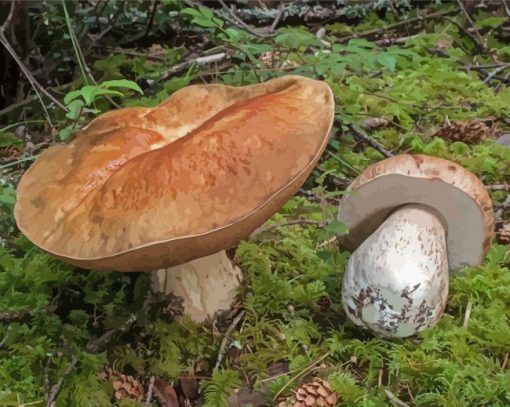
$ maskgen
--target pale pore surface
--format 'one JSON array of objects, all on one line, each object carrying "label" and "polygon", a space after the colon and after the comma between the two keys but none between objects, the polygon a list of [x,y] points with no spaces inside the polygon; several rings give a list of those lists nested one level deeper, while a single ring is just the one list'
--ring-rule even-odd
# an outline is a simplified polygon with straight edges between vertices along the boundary
[{"label": "pale pore surface", "polygon": [[411,203],[424,204],[437,210],[446,221],[449,265],[453,270],[468,265],[477,265],[483,260],[484,242],[486,237],[483,213],[478,204],[472,197],[461,190],[437,178],[433,179],[426,179],[397,174],[382,176],[366,183],[350,193],[340,210],[339,219],[347,225],[350,231],[349,241],[363,241],[386,217],[390,211],[404,204]]},{"label": "pale pore surface", "polygon": [[236,289],[239,285],[241,280],[241,270],[232,264],[224,250],[215,254],[200,258],[174,267],[158,270],[153,273],[152,283],[154,291],[161,292],[166,295],[172,294],[183,300],[184,312],[191,317],[194,321],[201,322],[212,316],[219,310],[228,310],[236,295]]},{"label": "pale pore surface", "polygon": [[348,316],[358,325],[363,325],[383,336],[396,337],[404,337],[412,335],[434,324],[440,317],[446,304],[448,289],[448,267],[445,231],[439,218],[426,207],[419,205],[406,205],[392,214],[371,236],[367,238],[351,256],[344,277],[342,292],[344,308]]}]

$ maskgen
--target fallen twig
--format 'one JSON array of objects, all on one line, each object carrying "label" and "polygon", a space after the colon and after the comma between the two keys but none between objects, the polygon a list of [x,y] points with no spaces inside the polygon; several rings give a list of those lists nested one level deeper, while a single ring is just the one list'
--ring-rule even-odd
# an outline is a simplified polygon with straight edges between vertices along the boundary
[{"label": "fallen twig", "polygon": [[78,362],[79,360],[78,356],[72,355],[71,362],[57,382],[57,383],[52,386],[49,395],[47,402],[47,407],[54,407],[56,399],[61,389],[65,377],[70,374]]},{"label": "fallen twig", "polygon": [[394,154],[388,150],[387,150],[380,144],[376,141],[371,138],[366,134],[362,131],[358,129],[354,126],[354,125],[350,124],[348,126],[349,128],[357,138],[362,140],[386,157],[388,158],[394,156]]},{"label": "fallen twig", "polygon": [[463,324],[463,328],[467,330],[468,326],[470,315],[472,310],[473,304],[471,301],[469,301],[466,307]]},{"label": "fallen twig", "polygon": [[166,71],[162,72],[158,80],[159,81],[165,80],[171,76],[186,69],[195,64],[199,65],[203,65],[221,61],[227,57],[227,53],[225,51],[220,53],[194,58],[189,59],[175,65]]},{"label": "fallen twig", "polygon": [[32,317],[37,314],[49,314],[55,310],[55,306],[56,305],[52,304],[38,312],[35,312],[32,310],[10,311],[0,312],[0,322],[9,322],[22,320],[26,318]]},{"label": "fallen twig", "polygon": [[230,335],[235,328],[244,316],[245,312],[246,311],[242,310],[238,314],[233,320],[225,332],[224,336],[221,342],[216,363],[213,369],[213,372],[217,371],[223,359],[228,341]]},{"label": "fallen twig", "polygon": [[301,219],[291,220],[283,222],[266,225],[260,227],[256,229],[250,234],[250,238],[266,232],[273,229],[281,227],[296,225],[313,225],[321,227],[325,225],[325,223],[321,221]]},{"label": "fallen twig", "polygon": [[240,18],[227,6],[223,0],[218,0],[222,7],[228,14],[231,18],[231,22],[238,27],[244,29],[248,31],[252,34],[260,38],[269,37],[275,36],[278,33],[269,33],[265,34],[260,32],[259,30],[264,30],[259,28],[259,29],[251,27]]},{"label": "fallen twig", "polygon": [[145,406],[150,406],[150,405],[152,398],[153,391],[155,379],[155,376],[151,376],[148,388],[147,393],[145,404]]},{"label": "fallen twig", "polygon": [[492,190],[496,191],[501,190],[510,192],[510,184],[502,183],[504,184],[498,184],[486,185],[486,189]]},{"label": "fallen twig", "polygon": [[419,22],[425,21],[431,19],[439,18],[448,15],[456,14],[460,11],[456,10],[448,10],[429,14],[423,16],[419,16],[405,20],[400,21],[380,28],[372,29],[364,32],[348,35],[350,36],[340,37],[339,41],[343,42],[355,38],[362,38],[371,36],[380,33],[394,29],[403,25]]},{"label": "fallen twig", "polygon": [[389,390],[388,389],[384,389],[384,391],[386,395],[389,399],[397,404],[402,407],[410,407],[409,405],[401,400],[396,396]]},{"label": "fallen twig", "polygon": [[136,317],[132,314],[120,327],[113,328],[106,332],[95,340],[90,342],[86,346],[87,352],[95,353],[99,351],[111,338],[113,334],[119,331],[123,331],[132,325],[136,321]]},{"label": "fallen twig", "polygon": [[281,394],[298,378],[302,376],[313,369],[314,367],[325,359],[330,356],[330,352],[326,352],[325,354],[315,361],[311,363],[302,370],[297,373],[294,377],[290,378],[288,382],[283,386],[280,389],[275,395],[273,398],[273,401],[276,401]]},{"label": "fallen twig", "polygon": [[69,110],[59,101],[55,98],[41,85],[39,83],[17,55],[15,51],[10,44],[5,35],[5,30],[10,23],[14,12],[15,2],[12,1],[9,15],[0,28],[0,42],[13,58],[32,86],[38,97],[47,117],[47,119],[51,127],[53,127],[49,114],[39,92],[43,93],[46,96],[56,105],[65,111]]},{"label": "fallen twig", "polygon": [[471,25],[473,29],[478,40],[478,43],[481,48],[482,52],[486,50],[486,47],[483,39],[476,27],[473,21],[469,15],[469,14],[465,8],[461,0],[457,0],[457,2],[463,13],[468,21]]}]

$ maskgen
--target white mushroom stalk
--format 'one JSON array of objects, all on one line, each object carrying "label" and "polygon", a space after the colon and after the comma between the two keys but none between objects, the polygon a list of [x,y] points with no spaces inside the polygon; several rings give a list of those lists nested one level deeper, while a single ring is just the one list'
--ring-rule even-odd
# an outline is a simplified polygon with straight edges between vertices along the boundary
[{"label": "white mushroom stalk", "polygon": [[344,277],[342,293],[344,309],[356,324],[367,327],[382,336],[393,337],[408,337],[432,325],[440,318],[446,305],[448,290],[448,260],[445,228],[440,215],[433,209],[424,205],[407,204],[397,209],[355,250],[350,259]]},{"label": "white mushroom stalk", "polygon": [[232,263],[224,250],[212,255],[196,259],[180,265],[155,271],[152,278],[152,287],[155,292],[160,292],[167,296],[173,296],[177,303],[172,305],[183,313],[184,312],[197,322],[202,322],[211,317],[219,310],[228,310],[236,296],[238,288],[242,278],[241,270]]}]

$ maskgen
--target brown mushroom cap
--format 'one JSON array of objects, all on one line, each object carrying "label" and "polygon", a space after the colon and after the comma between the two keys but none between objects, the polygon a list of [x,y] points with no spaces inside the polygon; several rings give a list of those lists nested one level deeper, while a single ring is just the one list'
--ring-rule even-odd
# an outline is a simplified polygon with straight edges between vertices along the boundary
[{"label": "brown mushroom cap", "polygon": [[417,203],[427,205],[437,210],[442,217],[447,231],[447,243],[449,267],[455,269],[463,266],[480,264],[489,250],[493,234],[494,218],[492,202],[483,184],[474,174],[455,163],[444,159],[422,155],[409,155],[405,154],[385,159],[370,166],[347,188],[348,193],[342,200],[337,218],[349,227],[349,235],[339,238],[345,247],[354,250],[381,225],[391,212],[398,207],[410,203]]},{"label": "brown mushroom cap", "polygon": [[155,108],[128,108],[103,114],[88,125],[68,144],[55,146],[45,150],[24,175],[18,187],[15,217],[20,230],[39,247],[71,263],[85,268],[110,269],[122,271],[149,270],[176,265],[223,250],[238,242],[273,214],[295,193],[311,172],[327,143],[333,119],[334,103],[331,90],[325,83],[298,76],[287,76],[256,85],[240,87],[220,85],[201,85],[185,87]]}]

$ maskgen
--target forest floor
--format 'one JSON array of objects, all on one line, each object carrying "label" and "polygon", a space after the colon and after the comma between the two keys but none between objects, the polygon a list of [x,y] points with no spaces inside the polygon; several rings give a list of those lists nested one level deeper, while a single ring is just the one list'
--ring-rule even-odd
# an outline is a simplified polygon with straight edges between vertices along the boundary
[{"label": "forest floor", "polygon": [[[504,135],[510,132],[510,11],[504,2],[456,2],[444,4],[383,1],[341,7],[338,2],[210,2],[156,1],[139,2],[22,2],[11,12],[8,1],[0,6],[0,41],[2,47],[0,123],[0,406],[175,406],[274,405],[317,376],[327,381],[344,406],[510,406],[510,139]],[[41,251],[18,231],[12,214],[18,180],[45,147],[70,139],[97,114],[120,107],[154,106],[179,89],[194,83],[221,83],[240,87],[289,74],[303,75],[326,81],[334,92],[336,103],[334,133],[322,158],[303,188],[266,225],[280,224],[239,243],[233,252],[245,278],[233,310],[203,325],[174,315],[165,300],[151,292],[149,273],[109,273],[76,269]],[[425,154],[452,160],[476,174],[486,186],[495,206],[496,234],[484,264],[451,274],[448,304],[438,325],[410,338],[386,340],[357,327],[343,313],[340,294],[343,274],[350,254],[334,238],[344,228],[334,220],[341,192],[370,164],[401,153]],[[19,21],[30,21],[27,41]]]}]

